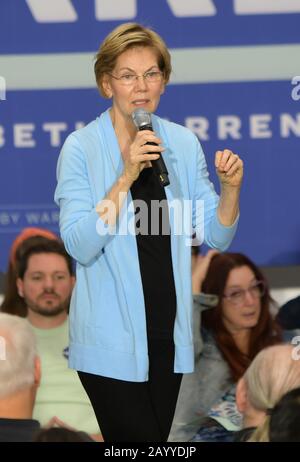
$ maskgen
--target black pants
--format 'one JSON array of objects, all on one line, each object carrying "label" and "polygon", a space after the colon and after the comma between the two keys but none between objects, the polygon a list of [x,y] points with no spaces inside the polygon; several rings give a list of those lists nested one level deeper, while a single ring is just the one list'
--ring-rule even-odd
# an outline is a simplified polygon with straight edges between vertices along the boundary
[{"label": "black pants", "polygon": [[83,372],[78,372],[81,381],[89,397],[99,424],[105,442],[162,442],[167,441],[175,411],[182,375],[173,373],[174,361],[174,345],[172,340],[159,339],[149,341],[149,380],[145,382],[130,382],[108,378]]}]

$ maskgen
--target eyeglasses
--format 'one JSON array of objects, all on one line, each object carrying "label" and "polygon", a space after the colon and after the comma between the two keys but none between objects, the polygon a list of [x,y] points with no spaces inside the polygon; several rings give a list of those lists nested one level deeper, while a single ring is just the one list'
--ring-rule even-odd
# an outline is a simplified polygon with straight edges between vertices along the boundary
[{"label": "eyeglasses", "polygon": [[142,75],[132,74],[128,73],[124,74],[119,77],[114,76],[113,74],[108,74],[112,77],[120,82],[120,84],[128,86],[135,84],[138,80],[139,77],[141,77],[148,83],[154,83],[158,82],[162,80],[163,74],[161,71],[148,71]]},{"label": "eyeglasses", "polygon": [[251,295],[254,299],[258,299],[262,297],[265,293],[266,289],[265,284],[263,281],[256,281],[255,283],[251,285],[248,289],[237,289],[233,290],[227,294],[224,294],[223,297],[230,301],[233,305],[239,305],[244,303],[245,301],[246,294],[247,292],[251,294]]}]

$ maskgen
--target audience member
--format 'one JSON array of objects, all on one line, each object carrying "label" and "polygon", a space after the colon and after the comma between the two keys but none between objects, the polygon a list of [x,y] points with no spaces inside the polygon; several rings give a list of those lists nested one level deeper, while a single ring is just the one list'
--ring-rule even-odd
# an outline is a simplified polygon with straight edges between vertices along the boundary
[{"label": "audience member", "polygon": [[217,306],[202,312],[202,325],[201,332],[204,344],[201,354],[196,357],[194,374],[184,375],[181,387],[169,441],[187,441],[197,432],[197,441],[202,441],[202,430],[208,439],[206,428],[210,428],[210,438],[217,439],[219,430],[223,436],[223,430],[236,430],[240,428],[241,417],[236,408],[235,401],[235,387],[238,380],[244,373],[257,353],[265,347],[282,341],[280,329],[272,318],[269,310],[271,300],[267,282],[260,270],[252,261],[242,254],[231,253],[217,254],[210,252],[204,257],[198,257],[198,268],[194,272],[193,289],[197,290],[197,277],[198,279],[198,291],[202,290],[202,297],[208,297],[208,302]]},{"label": "audience member", "polygon": [[40,380],[41,372],[40,361],[37,355],[36,342],[35,336],[31,327],[27,320],[8,314],[0,313],[0,442],[25,442],[32,441],[36,432],[39,430],[40,426],[38,420],[33,420],[32,416],[36,393]]},{"label": "audience member", "polygon": [[298,387],[285,394],[274,407],[274,408],[270,410],[269,433],[269,438],[270,442],[300,442],[300,388]]},{"label": "audience member", "polygon": [[18,253],[21,246],[28,238],[39,237],[41,236],[49,239],[53,239],[57,240],[58,238],[55,234],[48,230],[40,228],[33,228],[30,227],[22,229],[24,230],[17,236],[12,245],[10,251],[8,267],[5,277],[4,290],[4,298],[1,307],[1,311],[17,315],[23,317],[27,317],[27,308],[23,298],[20,297],[16,289],[16,281],[17,277],[16,272],[16,263],[19,257]]},{"label": "audience member", "polygon": [[[68,367],[68,346],[69,342],[68,329],[68,312],[70,296],[75,280],[73,274],[72,259],[66,252],[61,241],[38,236],[26,238],[16,249],[14,263],[17,277],[14,290],[11,286],[11,300],[17,299],[13,292],[17,292],[19,297],[24,300],[24,306],[23,313],[26,313],[29,321],[33,327],[37,338],[38,348],[41,358],[43,373],[41,385],[38,392],[33,416],[38,419],[42,426],[50,422],[54,422],[59,425],[64,424],[73,428],[83,430],[93,435],[95,439],[102,440],[96,418],[93,409],[76,373]],[[6,312],[11,308],[6,307]]]},{"label": "audience member", "polygon": [[54,443],[63,442],[95,442],[87,433],[83,432],[74,431],[67,428],[57,427],[52,427],[48,429],[41,429],[36,436],[34,440],[36,442],[56,442]]},{"label": "audience member", "polygon": [[[236,397],[237,406],[243,417],[243,430],[235,435],[235,441],[264,442],[269,442],[269,433],[270,415],[276,419],[276,403],[288,392],[296,388],[300,387],[300,361],[294,359],[293,354],[294,346],[285,344],[273,346],[263,350],[257,355],[244,375],[239,381],[237,386]],[[285,431],[283,421],[280,430]],[[277,433],[279,429],[278,425],[280,421],[277,419]],[[300,419],[298,414],[298,421],[300,424]],[[273,430],[275,425],[273,419]],[[299,411],[299,402],[298,404],[298,413]]]},{"label": "audience member", "polygon": [[289,330],[300,329],[300,295],[284,304],[279,310],[276,318],[278,322],[284,329]]}]

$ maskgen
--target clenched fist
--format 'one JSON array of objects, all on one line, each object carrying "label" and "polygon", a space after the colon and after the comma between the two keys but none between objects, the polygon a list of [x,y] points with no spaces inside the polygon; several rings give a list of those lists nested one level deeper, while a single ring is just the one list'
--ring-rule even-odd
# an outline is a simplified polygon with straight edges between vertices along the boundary
[{"label": "clenched fist", "polygon": [[215,163],[216,171],[220,181],[221,185],[226,186],[236,187],[240,187],[242,181],[243,173],[243,162],[238,155],[227,149],[223,151],[217,151],[215,157]]}]

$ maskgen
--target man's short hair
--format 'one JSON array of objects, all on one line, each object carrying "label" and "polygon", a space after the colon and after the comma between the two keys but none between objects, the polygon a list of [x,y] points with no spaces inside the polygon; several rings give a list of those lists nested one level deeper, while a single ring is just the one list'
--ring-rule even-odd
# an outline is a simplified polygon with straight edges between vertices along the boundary
[{"label": "man's short hair", "polygon": [[17,277],[23,279],[28,266],[29,258],[33,255],[44,253],[53,253],[61,256],[65,259],[70,275],[74,274],[72,257],[67,253],[62,241],[50,239],[43,237],[39,236],[35,236],[27,239],[22,245],[18,248],[16,258],[16,265]]}]

